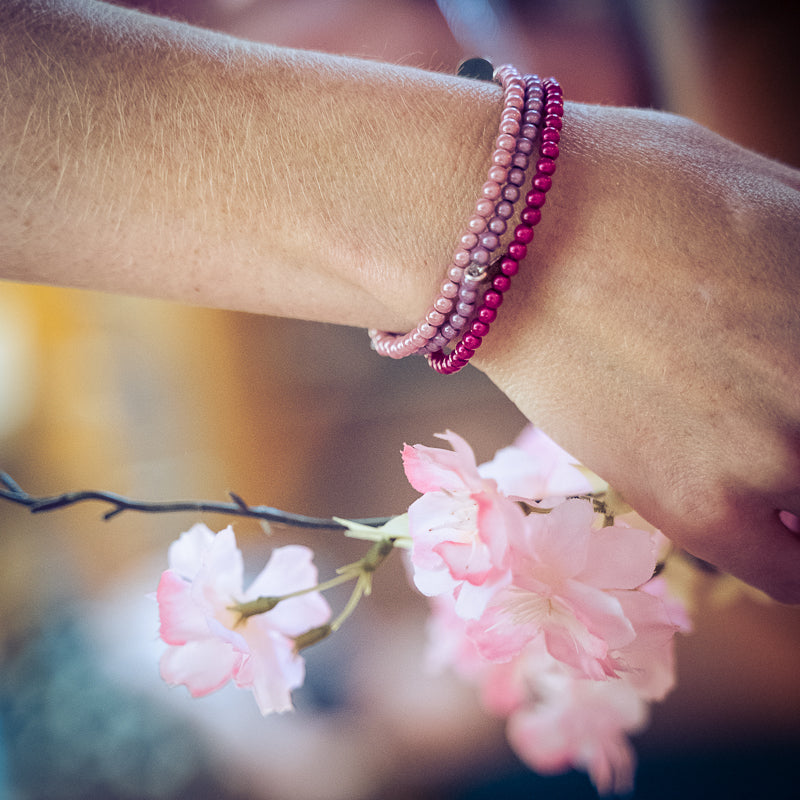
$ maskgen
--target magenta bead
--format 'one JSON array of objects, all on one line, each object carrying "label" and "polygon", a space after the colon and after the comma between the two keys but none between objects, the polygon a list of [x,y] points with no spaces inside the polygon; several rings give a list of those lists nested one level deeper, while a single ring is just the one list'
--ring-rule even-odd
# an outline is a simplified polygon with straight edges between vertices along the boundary
[{"label": "magenta bead", "polygon": [[561,117],[557,115],[550,115],[545,117],[544,124],[545,128],[550,128],[558,130],[561,130],[563,125]]},{"label": "magenta bead", "polygon": [[524,259],[527,253],[527,246],[521,242],[513,241],[508,247],[508,255],[518,261],[520,261]]},{"label": "magenta bead", "polygon": [[551,188],[552,184],[552,180],[549,176],[545,175],[537,174],[534,178],[532,182],[533,187],[538,190],[546,193]]},{"label": "magenta bead", "polygon": [[546,175],[551,175],[555,173],[556,169],[556,164],[552,157],[545,157],[538,160],[536,164],[536,172]]},{"label": "magenta bead", "polygon": [[512,276],[517,274],[519,269],[519,265],[518,261],[510,257],[506,256],[500,261],[500,269],[501,273],[508,276]]},{"label": "magenta bead", "polygon": [[520,224],[515,228],[514,235],[514,241],[519,243],[526,244],[530,243],[533,239],[533,231],[532,227],[526,224]]},{"label": "magenta bead", "polygon": [[501,293],[507,292],[511,285],[511,281],[509,277],[505,275],[497,275],[493,280],[492,285],[493,289]]},{"label": "magenta bead", "polygon": [[483,299],[483,306],[493,310],[498,308],[502,305],[503,297],[501,293],[496,290],[492,289],[487,291]]},{"label": "magenta bead", "polygon": [[470,328],[470,332],[474,334],[475,336],[482,337],[487,335],[490,329],[489,324],[478,319],[476,319],[471,323]]},{"label": "magenta bead", "polygon": [[497,314],[496,309],[486,306],[482,306],[477,313],[478,320],[488,325],[495,321]]},{"label": "magenta bead", "polygon": [[521,221],[532,227],[538,224],[541,219],[541,212],[539,208],[535,208],[527,205],[521,212]]},{"label": "magenta bead", "polygon": [[544,205],[546,201],[546,197],[545,193],[540,191],[537,189],[533,189],[526,194],[526,205],[533,208],[539,208]]},{"label": "magenta bead", "polygon": [[560,140],[560,132],[553,128],[546,128],[542,133],[541,137],[541,141],[546,141],[558,143]]},{"label": "magenta bead", "polygon": [[554,159],[558,157],[559,153],[559,148],[558,144],[551,142],[543,142],[540,147],[540,154],[547,158]]},{"label": "magenta bead", "polygon": [[462,343],[468,348],[473,351],[477,349],[481,346],[482,340],[480,337],[478,337],[471,333],[466,333],[462,339]]}]

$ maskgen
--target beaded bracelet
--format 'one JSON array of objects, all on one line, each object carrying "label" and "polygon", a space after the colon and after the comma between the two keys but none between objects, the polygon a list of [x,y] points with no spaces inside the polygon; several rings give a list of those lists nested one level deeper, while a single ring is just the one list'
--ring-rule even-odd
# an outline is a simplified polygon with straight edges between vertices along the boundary
[{"label": "beaded bracelet", "polygon": [[511,217],[523,183],[527,166],[526,149],[530,154],[537,132],[536,126],[525,122],[525,117],[534,114],[541,116],[541,88],[537,79],[529,79],[526,92],[526,83],[515,68],[507,65],[494,71],[494,78],[502,86],[504,93],[504,107],[487,180],[481,189],[481,195],[462,235],[437,297],[429,308],[423,320],[411,332],[400,334],[371,330],[369,334],[374,348],[380,355],[401,358],[420,352],[433,352],[441,349],[459,335],[460,329],[466,323],[467,315],[457,313],[457,306],[471,314],[477,295],[474,285],[483,280],[491,254],[499,245],[499,236],[488,227],[492,224],[496,230],[506,227],[505,220]]},{"label": "beaded bracelet", "polygon": [[[513,67],[506,65],[495,71],[493,77],[504,89],[504,106],[488,178],[482,189],[475,211],[461,237],[439,294],[420,323],[405,335],[373,330],[368,331],[374,348],[381,355],[398,358],[422,352],[432,368],[441,374],[453,374],[464,367],[480,346],[497,316],[497,312],[533,237],[533,228],[538,223],[555,168],[563,113],[562,90],[553,77],[541,83],[537,76],[521,77]],[[504,233],[520,194],[540,126],[542,126],[536,172],[512,241],[503,256],[490,264],[490,256],[499,246],[499,237]],[[490,287],[484,293],[476,312],[478,292],[491,279]],[[476,58],[479,72],[492,69],[488,63]]]},{"label": "beaded bracelet", "polygon": [[520,223],[515,229],[514,238],[503,257],[499,261],[499,270],[492,280],[491,288],[486,291],[476,314],[465,333],[447,355],[442,350],[425,356],[433,369],[441,374],[453,374],[463,368],[481,345],[497,315],[497,310],[503,302],[503,295],[510,287],[512,278],[519,271],[519,262],[527,255],[527,245],[533,240],[534,228],[541,220],[541,208],[546,200],[546,193],[550,190],[558,156],[563,114],[563,94],[560,86],[554,78],[543,81],[545,92],[544,125],[540,138],[539,156],[531,190],[527,193]]}]

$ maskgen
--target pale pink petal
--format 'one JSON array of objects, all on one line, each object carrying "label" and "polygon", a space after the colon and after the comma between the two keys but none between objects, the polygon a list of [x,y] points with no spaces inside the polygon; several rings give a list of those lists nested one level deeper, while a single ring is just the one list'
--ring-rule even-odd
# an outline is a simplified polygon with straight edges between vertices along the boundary
[{"label": "pale pink petal", "polygon": [[494,479],[502,493],[508,496],[536,500],[555,496],[566,497],[582,494],[592,490],[589,482],[576,466],[577,462],[538,428],[527,426],[512,446],[499,450],[491,461],[478,467],[482,477]]},{"label": "pale pink petal", "polygon": [[500,590],[506,586],[510,579],[510,573],[494,572],[491,577],[476,585],[465,581],[458,586],[455,596],[455,609],[458,616],[466,620],[474,620],[480,618],[489,604]]},{"label": "pale pink petal", "polygon": [[588,557],[584,568],[577,577],[583,582],[596,587],[606,589],[633,589],[642,585],[651,578],[656,565],[656,543],[649,532],[616,525],[595,530],[589,542]]},{"label": "pale pink petal", "polygon": [[251,648],[251,656],[243,661],[234,678],[237,686],[251,689],[262,714],[292,710],[291,690],[302,686],[305,675],[305,665],[303,659],[294,653],[292,640],[264,625],[249,626],[247,637]]},{"label": "pale pink petal", "polygon": [[417,589],[423,594],[429,597],[434,597],[452,592],[455,588],[452,576],[447,568],[442,562],[438,569],[415,569],[413,575],[413,582]]},{"label": "pale pink petal", "polygon": [[217,534],[203,553],[201,568],[194,576],[187,576],[193,579],[196,594],[202,597],[205,602],[212,606],[223,604],[227,606],[242,596],[243,561],[241,552],[237,546],[233,529],[229,526]]},{"label": "pale pink petal", "polygon": [[261,572],[253,581],[245,594],[245,599],[250,600],[262,596],[277,596],[290,593],[299,589],[312,587],[317,583],[317,570],[313,563],[314,552],[309,548],[299,545],[288,545],[273,550],[267,563]]},{"label": "pale pink petal", "polygon": [[331,608],[324,596],[317,591],[280,602],[267,616],[270,626],[277,631],[289,637],[295,637],[311,629],[327,624],[331,617]]},{"label": "pale pink petal", "polygon": [[170,685],[186,685],[193,697],[199,697],[217,690],[227,683],[242,660],[242,656],[229,645],[216,639],[206,639],[201,641],[192,641],[179,647],[169,646],[162,656],[160,664],[161,677]]},{"label": "pale pink petal", "polygon": [[[591,502],[583,500],[568,500],[556,507],[549,514],[532,514],[525,518],[522,540],[515,537],[510,543],[513,550],[527,562],[532,559],[540,565],[536,571],[536,577],[556,587],[562,581],[579,573],[585,568],[590,538],[592,533],[593,511]],[[519,576],[521,586],[525,585],[525,572],[512,563],[515,577]]]},{"label": "pale pink petal", "polygon": [[590,632],[604,640],[610,648],[621,647],[633,640],[635,633],[633,626],[626,616],[619,600],[615,595],[601,591],[576,580],[570,580],[565,585],[560,598],[575,616]]},{"label": "pale pink petal", "polygon": [[478,489],[482,483],[478,473],[473,452],[467,443],[462,438],[451,432],[438,436],[449,442],[454,450],[427,447],[423,445],[405,446],[402,455],[406,477],[414,488],[423,493],[435,491],[444,491],[453,492]]},{"label": "pale pink petal", "polygon": [[159,611],[160,625],[160,636],[169,645],[182,645],[191,640],[209,637],[207,616],[192,598],[190,583],[171,570],[163,571],[156,593]]},{"label": "pale pink petal", "polygon": [[457,581],[467,581],[474,584],[479,585],[485,581],[493,566],[486,549],[470,543],[460,543],[449,541],[439,542],[433,549],[433,552],[439,555],[447,566],[452,577]]},{"label": "pale pink petal", "polygon": [[198,573],[202,564],[204,552],[211,546],[215,535],[205,524],[198,523],[183,534],[168,547],[168,561],[170,568],[183,577],[191,579]]}]

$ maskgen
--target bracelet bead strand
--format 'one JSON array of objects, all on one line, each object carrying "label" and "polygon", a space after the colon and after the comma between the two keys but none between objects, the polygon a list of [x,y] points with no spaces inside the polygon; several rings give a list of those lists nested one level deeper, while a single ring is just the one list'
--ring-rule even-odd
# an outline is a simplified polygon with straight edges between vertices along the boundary
[{"label": "bracelet bead strand", "polygon": [[463,336],[448,353],[441,351],[427,354],[426,358],[433,369],[440,374],[454,374],[464,367],[479,348],[497,317],[497,311],[503,303],[504,295],[510,287],[512,277],[518,273],[520,261],[527,255],[527,247],[534,238],[534,228],[541,219],[541,209],[546,200],[546,195],[552,185],[552,177],[555,172],[564,110],[562,89],[554,77],[543,81],[545,94],[544,105],[544,125],[540,137],[539,156],[530,189],[526,195],[520,223],[515,229],[513,241],[508,245],[505,255],[499,260],[499,270],[492,279],[491,288],[486,291],[474,317]]},{"label": "bracelet bead strand", "polygon": [[[465,311],[474,304],[477,295],[473,297],[468,290],[461,292],[462,283],[466,286],[471,283],[469,277],[464,283],[465,271],[474,264],[487,268],[490,255],[499,245],[498,235],[489,225],[499,230],[503,213],[513,214],[513,200],[507,198],[520,195],[517,186],[508,179],[519,180],[519,173],[523,171],[518,144],[530,135],[531,125],[525,121],[531,110],[526,103],[526,96],[540,97],[520,75],[518,71],[507,64],[495,70],[494,76],[504,90],[504,107],[501,117],[490,169],[473,213],[463,231],[438,295],[419,324],[406,334],[395,334],[383,331],[369,330],[374,349],[381,355],[396,358],[402,358],[422,351],[439,350],[459,335],[460,330],[457,326],[466,324],[466,317],[457,313],[458,304]],[[451,317],[456,318],[456,327],[449,323]],[[539,114],[543,110],[539,99]],[[441,331],[449,325],[443,337]],[[508,204],[512,204],[511,212],[508,213]]]}]

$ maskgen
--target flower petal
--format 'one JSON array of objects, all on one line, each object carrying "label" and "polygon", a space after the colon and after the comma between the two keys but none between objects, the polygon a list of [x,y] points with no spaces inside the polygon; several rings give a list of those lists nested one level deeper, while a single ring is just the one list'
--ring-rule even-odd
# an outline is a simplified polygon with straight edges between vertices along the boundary
[{"label": "flower petal", "polygon": [[217,639],[207,639],[200,641],[192,641],[178,647],[170,646],[162,656],[160,664],[161,677],[170,685],[186,685],[193,697],[203,696],[217,690],[227,683],[242,660],[242,656],[229,645]]}]

